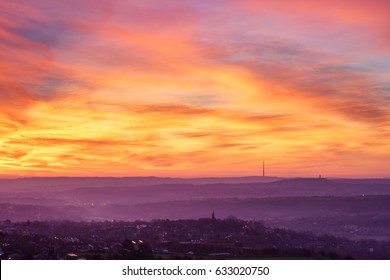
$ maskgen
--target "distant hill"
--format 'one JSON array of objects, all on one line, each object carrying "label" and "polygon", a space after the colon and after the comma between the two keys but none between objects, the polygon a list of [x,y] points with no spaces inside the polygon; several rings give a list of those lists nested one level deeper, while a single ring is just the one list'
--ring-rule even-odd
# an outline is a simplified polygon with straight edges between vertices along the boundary
[{"label": "distant hill", "polygon": [[390,178],[375,178],[373,179],[332,179],[333,181],[342,183],[357,184],[361,184],[380,185],[390,185]]},{"label": "distant hill", "polygon": [[17,191],[21,192],[61,190],[66,190],[85,187],[124,187],[147,186],[165,184],[192,184],[196,185],[207,184],[218,184],[247,183],[272,182],[280,180],[282,178],[274,177],[249,176],[247,177],[217,177],[195,178],[180,178],[158,177],[36,177],[28,178],[6,179],[0,179],[0,191]]},{"label": "distant hill", "polygon": [[[189,179],[153,178],[149,181],[145,178],[65,178],[62,186],[59,179],[42,179],[46,185],[40,185],[41,181],[34,178],[27,182],[34,182],[38,186],[33,185],[25,186],[19,185],[15,187],[19,191],[7,191],[10,187],[0,189],[0,203],[30,204],[41,205],[79,205],[92,204],[96,205],[103,204],[123,204],[132,205],[142,203],[187,200],[230,198],[250,198],[283,197],[330,196],[388,195],[390,195],[390,184],[359,184],[357,180],[352,183],[321,179],[305,178],[285,179],[269,182],[255,182],[245,183],[239,182],[231,183],[193,184],[191,180],[199,182],[206,182],[213,179]],[[145,182],[159,182],[166,182],[163,184],[145,185]],[[223,178],[228,181],[239,181],[240,178]],[[242,180],[250,180],[249,176]],[[186,183],[179,183],[183,179]]]},{"label": "distant hill", "polygon": [[162,185],[213,185],[224,184],[229,185],[262,183],[265,184],[273,183],[272,186],[288,186],[293,187],[316,186],[354,185],[390,186],[390,179],[345,179],[339,178],[335,179],[301,178],[284,178],[276,177],[248,176],[246,177],[217,177],[195,178],[181,178],[159,177],[38,177],[10,179],[0,179],[0,192],[8,192],[63,191],[82,188],[94,188],[133,187],[151,186]]},{"label": "distant hill", "polygon": [[[210,217],[213,210],[219,218],[225,218],[231,215],[244,219],[255,219],[266,220],[279,219],[288,220],[302,218],[315,218],[319,221],[328,217],[334,217],[338,215],[349,216],[345,223],[353,217],[365,215],[370,218],[385,217],[389,222],[390,214],[390,195],[376,196],[334,197],[291,197],[257,198],[240,199],[236,198],[193,200],[163,201],[159,202],[142,203],[133,205],[123,204],[60,206],[21,205],[5,204],[0,204],[0,220],[10,219],[15,220],[45,220],[49,219],[102,220],[127,220],[182,219]],[[382,225],[388,227],[388,223]]]}]

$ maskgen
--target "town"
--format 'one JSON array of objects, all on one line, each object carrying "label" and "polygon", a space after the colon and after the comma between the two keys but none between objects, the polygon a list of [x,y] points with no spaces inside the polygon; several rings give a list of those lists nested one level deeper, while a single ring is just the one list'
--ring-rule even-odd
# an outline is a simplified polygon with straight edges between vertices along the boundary
[{"label": "town", "polygon": [[385,241],[365,240],[352,240],[326,235],[319,236],[309,232],[298,232],[286,229],[266,227],[262,221],[246,220],[241,220],[231,216],[225,219],[216,219],[213,212],[211,218],[203,218],[196,220],[169,220],[137,221],[130,222],[126,221],[83,222],[69,221],[36,221],[14,222],[7,220],[0,222],[0,259],[62,259],[66,260],[89,259],[242,259],[390,259],[390,243]]}]

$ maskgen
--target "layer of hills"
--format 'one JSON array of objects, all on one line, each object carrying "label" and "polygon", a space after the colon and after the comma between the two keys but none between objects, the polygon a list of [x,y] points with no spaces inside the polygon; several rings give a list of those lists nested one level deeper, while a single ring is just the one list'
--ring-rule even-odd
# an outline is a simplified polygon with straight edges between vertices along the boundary
[{"label": "layer of hills", "polygon": [[0,179],[0,191],[28,191],[51,190],[54,188],[57,190],[66,190],[83,187],[123,187],[146,186],[166,184],[195,184],[200,185],[204,184],[237,183],[247,183],[270,182],[281,180],[281,178],[275,177],[270,177],[250,176],[248,177],[221,177],[199,178],[180,178],[158,177],[35,177],[27,178],[5,179]]},{"label": "layer of hills", "polygon": [[390,179],[342,179],[296,178],[290,179],[271,177],[203,178],[189,179],[149,177],[107,178],[73,178],[61,177],[59,178],[39,178],[5,179],[0,180],[0,220],[10,219],[14,221],[37,220],[67,220],[88,221],[117,220],[194,219],[209,217],[212,211],[216,212],[219,218],[234,216],[241,219],[250,219],[263,220],[270,225],[320,233],[327,233],[356,239],[363,238],[372,238],[380,240],[388,240],[390,235]]},{"label": "layer of hills", "polygon": [[207,178],[185,179],[149,177],[136,177],[134,178],[33,178],[0,180],[0,203],[52,205],[89,205],[126,204],[131,205],[152,202],[165,202],[170,201],[235,198],[297,197],[318,196],[349,196],[372,195],[390,195],[390,179],[353,180],[335,179],[319,179],[307,178],[285,179],[270,177]]}]

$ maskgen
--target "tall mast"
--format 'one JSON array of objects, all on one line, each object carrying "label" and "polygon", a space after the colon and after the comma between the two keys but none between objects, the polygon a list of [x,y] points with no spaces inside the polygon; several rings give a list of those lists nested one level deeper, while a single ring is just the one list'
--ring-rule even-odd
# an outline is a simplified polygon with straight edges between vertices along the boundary
[{"label": "tall mast", "polygon": [[265,177],[265,164],[263,159],[263,171],[262,169],[263,173],[263,177]]}]

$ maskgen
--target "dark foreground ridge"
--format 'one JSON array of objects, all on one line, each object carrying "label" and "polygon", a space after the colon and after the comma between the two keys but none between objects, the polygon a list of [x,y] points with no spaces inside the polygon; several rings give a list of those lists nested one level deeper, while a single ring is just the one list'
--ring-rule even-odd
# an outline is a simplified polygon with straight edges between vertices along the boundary
[{"label": "dark foreground ridge", "polygon": [[266,227],[263,222],[242,220],[232,217],[223,220],[217,219],[213,215],[211,219],[206,218],[195,220],[156,220],[149,222],[140,221],[130,222],[114,221],[94,222],[48,221],[23,222],[15,223],[8,220],[0,223],[0,259],[131,259],[390,259],[390,242],[367,240],[354,241],[344,238],[339,238],[329,235],[318,236],[310,232],[299,232],[283,229]]}]

